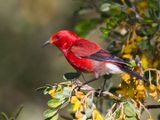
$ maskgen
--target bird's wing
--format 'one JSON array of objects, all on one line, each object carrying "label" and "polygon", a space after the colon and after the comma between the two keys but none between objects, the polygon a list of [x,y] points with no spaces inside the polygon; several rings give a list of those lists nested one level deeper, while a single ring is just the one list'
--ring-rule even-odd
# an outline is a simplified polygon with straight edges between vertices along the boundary
[{"label": "bird's wing", "polygon": [[90,55],[95,53],[99,51],[101,48],[100,46],[95,43],[92,42],[87,40],[82,39],[77,41],[76,41],[72,46],[70,50],[72,52],[78,57],[85,56],[90,56]]},{"label": "bird's wing", "polygon": [[126,62],[116,57],[115,57],[108,52],[104,50],[98,45],[95,43],[91,42],[87,40],[82,39],[74,43],[70,50],[72,52],[78,57],[81,58],[87,58],[98,61],[103,61],[117,63],[121,64],[129,66],[127,65],[130,65]]},{"label": "bird's wing", "polygon": [[100,50],[95,53],[88,56],[80,56],[83,58],[87,58],[92,59],[98,61],[103,61],[117,63],[122,64],[128,66],[129,66],[129,63],[126,62],[119,58],[112,55],[108,52],[102,49]]}]

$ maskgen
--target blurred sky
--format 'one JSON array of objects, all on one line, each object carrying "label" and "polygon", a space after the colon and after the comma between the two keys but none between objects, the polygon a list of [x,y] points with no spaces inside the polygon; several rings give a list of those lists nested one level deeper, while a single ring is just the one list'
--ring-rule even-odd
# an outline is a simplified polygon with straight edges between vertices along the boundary
[{"label": "blurred sky", "polygon": [[16,109],[22,104],[24,104],[24,108],[19,118],[19,120],[37,120],[42,120],[42,112],[46,109],[47,105],[46,104],[47,100],[45,96],[40,92],[36,92],[35,89],[47,83],[51,83],[62,80],[63,78],[59,76],[68,71],[74,71],[55,47],[50,47],[42,48],[41,46],[44,41],[48,40],[51,35],[57,31],[61,29],[71,29],[74,22],[73,12],[76,10],[79,4],[76,0],[12,0],[0,0],[0,112],[5,112],[10,115],[16,112]]}]

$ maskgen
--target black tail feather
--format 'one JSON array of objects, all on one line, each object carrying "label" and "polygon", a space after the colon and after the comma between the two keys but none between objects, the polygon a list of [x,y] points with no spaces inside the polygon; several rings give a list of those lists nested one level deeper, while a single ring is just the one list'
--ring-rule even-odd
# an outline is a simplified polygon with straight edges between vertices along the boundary
[{"label": "black tail feather", "polygon": [[121,69],[121,70],[129,74],[134,77],[136,77],[136,78],[141,80],[146,81],[146,79],[140,75],[126,67],[119,68]]}]

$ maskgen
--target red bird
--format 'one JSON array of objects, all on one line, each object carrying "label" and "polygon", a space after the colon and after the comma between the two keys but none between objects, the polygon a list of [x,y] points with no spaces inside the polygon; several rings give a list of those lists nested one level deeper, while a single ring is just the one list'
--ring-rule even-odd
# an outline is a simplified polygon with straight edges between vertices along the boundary
[{"label": "red bird", "polygon": [[117,74],[125,72],[139,79],[144,80],[142,76],[141,76],[129,69],[128,63],[112,55],[108,52],[106,51],[97,44],[88,40],[86,40],[77,36],[77,35],[70,31],[66,30],[61,30],[63,31],[60,31],[51,36],[50,40],[45,42],[44,45],[50,44],[55,45],[59,48],[59,49],[64,55],[68,61],[77,71],[90,73],[94,73],[96,78],[97,78],[106,74]]}]

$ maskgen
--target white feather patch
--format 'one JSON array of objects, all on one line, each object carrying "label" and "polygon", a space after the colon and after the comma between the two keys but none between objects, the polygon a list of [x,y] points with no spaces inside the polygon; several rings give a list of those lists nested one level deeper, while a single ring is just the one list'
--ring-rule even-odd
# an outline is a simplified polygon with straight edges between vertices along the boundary
[{"label": "white feather patch", "polygon": [[105,67],[106,65],[106,72],[109,73],[116,74],[123,73],[123,71],[121,71],[119,67],[111,63],[106,63]]}]

